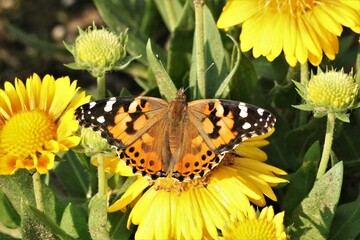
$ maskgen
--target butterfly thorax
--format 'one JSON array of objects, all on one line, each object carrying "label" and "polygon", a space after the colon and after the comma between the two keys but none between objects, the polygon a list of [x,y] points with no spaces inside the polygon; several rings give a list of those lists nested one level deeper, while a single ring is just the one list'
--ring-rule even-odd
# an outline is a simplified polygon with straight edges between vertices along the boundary
[{"label": "butterfly thorax", "polygon": [[168,108],[168,124],[169,128],[167,129],[168,133],[169,144],[169,148],[172,155],[176,154],[176,153],[180,146],[183,140],[183,135],[184,131],[183,130],[184,122],[187,121],[187,105],[185,95],[184,95],[182,90],[179,90],[179,91],[176,95],[173,101],[170,102]]}]

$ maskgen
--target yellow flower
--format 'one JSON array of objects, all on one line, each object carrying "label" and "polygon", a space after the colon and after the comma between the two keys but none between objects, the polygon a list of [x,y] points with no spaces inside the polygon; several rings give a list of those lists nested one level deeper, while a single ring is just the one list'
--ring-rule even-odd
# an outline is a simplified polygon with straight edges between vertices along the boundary
[{"label": "yellow flower", "polygon": [[149,181],[143,177],[138,178],[127,190],[121,198],[109,207],[108,211],[112,212],[124,209],[129,204],[134,205],[128,220],[128,227],[132,224],[139,225],[135,237],[137,239],[187,239],[218,238],[218,229],[223,230],[226,219],[239,209],[246,210],[250,207],[249,199],[253,202],[262,206],[265,202],[264,194],[276,202],[276,197],[270,187],[287,181],[274,175],[277,174],[283,175],[287,173],[280,169],[270,166],[265,163],[267,155],[258,148],[269,143],[264,139],[273,132],[272,130],[269,134],[242,142],[235,151],[226,155],[221,164],[210,172],[205,178],[184,182],[180,182],[170,177],[166,178],[160,178],[154,181]]},{"label": "yellow flower", "polygon": [[237,216],[232,215],[226,225],[224,229],[223,234],[224,239],[229,239],[244,240],[253,239],[266,240],[264,239],[273,240],[286,240],[286,234],[284,230],[283,220],[284,218],[284,212],[279,213],[274,216],[274,211],[272,206],[263,208],[259,216],[258,217],[252,205],[246,212],[242,212]]},{"label": "yellow flower", "polygon": [[333,60],[339,49],[339,45],[337,36],[341,35],[344,26],[351,28],[355,33],[360,33],[360,5],[358,0],[293,0],[289,1],[267,0],[261,0],[257,1],[251,0],[230,0],[225,6],[221,15],[218,20],[217,25],[220,28],[226,28],[242,23],[242,31],[240,35],[240,42],[242,51],[246,52],[253,48],[253,57],[265,56],[269,61],[273,61],[283,51],[287,61],[291,66],[295,66],[297,62],[303,64],[308,60],[315,66],[319,65],[323,56],[323,51],[330,60]]},{"label": "yellow flower", "polygon": [[65,151],[75,146],[80,142],[80,138],[74,135],[78,128],[78,124],[74,117],[74,109],[79,106],[89,101],[89,96],[86,97],[84,92],[76,95],[79,89],[76,86],[76,81],[70,83],[69,77],[63,77],[56,80],[51,75],[46,75],[42,81],[36,74],[26,80],[26,86],[20,79],[15,79],[15,85],[5,81],[4,90],[0,89],[0,173],[5,175],[12,174],[20,168],[25,168],[29,170],[35,169],[42,174],[47,173],[54,165],[55,153]]}]

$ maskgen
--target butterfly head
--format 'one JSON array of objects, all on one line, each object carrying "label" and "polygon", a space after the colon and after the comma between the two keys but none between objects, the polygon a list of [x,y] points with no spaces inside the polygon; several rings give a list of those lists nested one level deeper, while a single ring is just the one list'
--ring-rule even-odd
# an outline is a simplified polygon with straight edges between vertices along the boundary
[{"label": "butterfly head", "polygon": [[184,102],[184,103],[186,102],[186,98],[185,91],[187,89],[181,88],[180,88],[176,94],[173,100],[173,101],[178,102]]}]

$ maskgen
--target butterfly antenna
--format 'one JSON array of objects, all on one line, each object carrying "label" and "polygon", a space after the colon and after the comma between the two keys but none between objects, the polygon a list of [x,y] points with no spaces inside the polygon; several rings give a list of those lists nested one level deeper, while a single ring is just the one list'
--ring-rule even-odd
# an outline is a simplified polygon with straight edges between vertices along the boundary
[{"label": "butterfly antenna", "polygon": [[211,64],[210,65],[205,71],[205,73],[212,67],[214,66],[214,62]]}]

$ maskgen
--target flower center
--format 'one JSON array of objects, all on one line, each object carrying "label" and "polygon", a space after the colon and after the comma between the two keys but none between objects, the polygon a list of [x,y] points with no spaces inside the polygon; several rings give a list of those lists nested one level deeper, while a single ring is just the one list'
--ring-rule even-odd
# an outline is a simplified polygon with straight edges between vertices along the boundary
[{"label": "flower center", "polygon": [[16,114],[6,122],[0,132],[0,152],[2,151],[10,155],[21,157],[25,158],[42,150],[45,144],[56,136],[56,126],[54,122],[43,112],[34,110],[34,111],[21,112]]},{"label": "flower center", "polygon": [[208,177],[204,178],[197,178],[189,181],[183,182],[181,182],[176,179],[169,177],[165,178],[159,178],[155,180],[150,182],[151,186],[153,184],[156,191],[161,190],[169,192],[176,192],[180,194],[182,191],[186,191],[190,188],[200,188],[205,187],[208,183]]},{"label": "flower center", "polygon": [[271,0],[265,0],[265,6],[269,7],[276,10],[281,13],[283,12],[288,13],[290,12],[293,15],[297,15],[294,13],[299,13],[303,14],[311,10],[315,6],[321,4],[321,0],[289,0],[285,1]]}]

